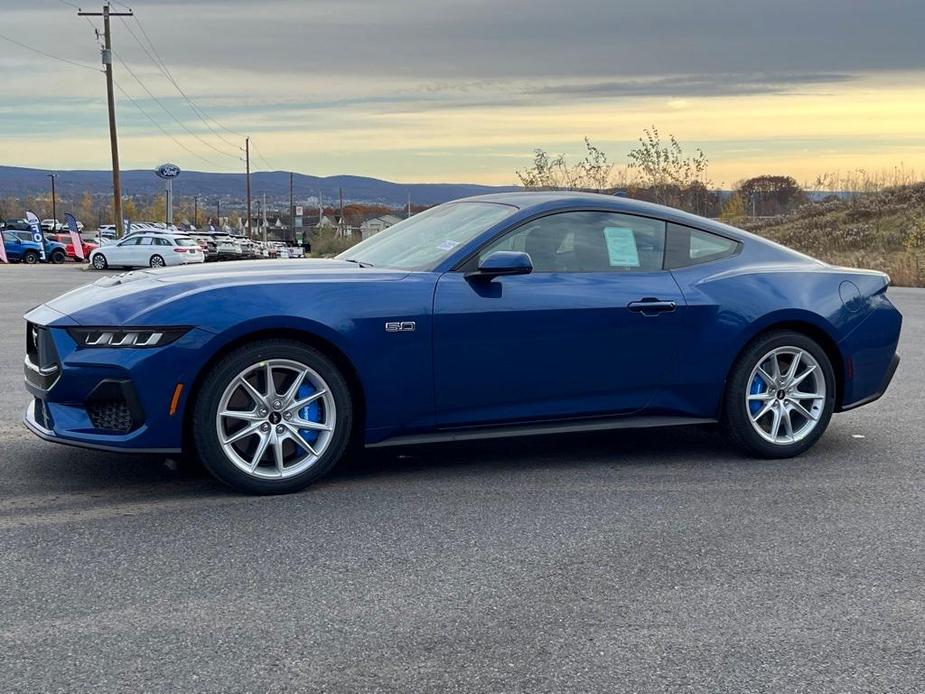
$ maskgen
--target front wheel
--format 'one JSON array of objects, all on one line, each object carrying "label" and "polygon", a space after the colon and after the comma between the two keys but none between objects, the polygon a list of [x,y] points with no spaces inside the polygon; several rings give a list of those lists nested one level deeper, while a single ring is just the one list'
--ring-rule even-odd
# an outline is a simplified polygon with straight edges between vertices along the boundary
[{"label": "front wheel", "polygon": [[258,494],[286,493],[302,489],[329,471],[344,455],[350,441],[353,418],[351,393],[341,372],[322,352],[301,343],[288,340],[262,340],[241,347],[224,358],[207,376],[193,406],[193,438],[198,455],[209,471],[221,481],[240,491]]},{"label": "front wheel", "polygon": [[734,442],[751,454],[767,458],[784,458],[798,455],[813,446],[828,426],[835,405],[835,376],[830,360],[820,345],[806,335],[790,331],[777,331],[761,336],[753,341],[737,359],[727,384],[724,405],[724,422]]},{"label": "front wheel", "polygon": [[92,259],[92,263],[93,267],[97,270],[105,270],[108,265],[107,261],[105,257],[102,253],[99,253],[94,255]]}]

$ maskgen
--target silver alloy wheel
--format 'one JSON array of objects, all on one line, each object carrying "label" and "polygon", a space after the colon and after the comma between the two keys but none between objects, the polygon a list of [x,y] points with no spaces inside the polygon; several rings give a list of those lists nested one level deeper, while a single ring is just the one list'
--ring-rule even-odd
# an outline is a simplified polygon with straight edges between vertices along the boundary
[{"label": "silver alloy wheel", "polygon": [[102,254],[96,254],[93,259],[93,265],[95,269],[101,270],[105,269],[106,265],[106,260]]},{"label": "silver alloy wheel", "polygon": [[336,422],[336,407],[330,388],[317,372],[301,363],[290,359],[272,359],[259,362],[243,370],[227,386],[220,400],[215,422],[220,443],[227,458],[246,474],[262,479],[284,479],[300,474],[318,461],[332,440]]},{"label": "silver alloy wheel", "polygon": [[824,410],[826,395],[826,385],[824,375],[818,361],[807,351],[801,348],[786,346],[774,349],[759,360],[748,380],[748,391],[745,395],[745,406],[753,428],[764,440],[777,445],[788,445],[802,440],[815,429]]},{"label": "silver alloy wheel", "polygon": [[153,255],[150,260],[150,266],[153,268],[157,268],[164,267],[165,263],[164,259],[159,255]]}]

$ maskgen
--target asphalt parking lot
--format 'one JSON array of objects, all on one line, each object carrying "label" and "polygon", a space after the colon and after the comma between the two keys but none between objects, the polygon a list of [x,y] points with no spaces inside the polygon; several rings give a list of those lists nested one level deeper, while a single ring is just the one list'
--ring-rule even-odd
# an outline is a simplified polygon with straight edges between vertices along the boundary
[{"label": "asphalt parking lot", "polygon": [[156,458],[131,457],[56,446],[31,436],[19,422],[27,397],[22,385],[23,312],[40,302],[99,276],[68,267],[0,266],[0,443],[0,691],[443,691],[925,692],[925,290],[893,289],[889,294],[905,316],[901,364],[891,389],[879,403],[835,417],[824,439],[802,459],[769,462],[743,459],[707,428],[625,432],[411,449],[357,459],[302,494],[261,499],[231,494],[197,469],[179,468]]}]

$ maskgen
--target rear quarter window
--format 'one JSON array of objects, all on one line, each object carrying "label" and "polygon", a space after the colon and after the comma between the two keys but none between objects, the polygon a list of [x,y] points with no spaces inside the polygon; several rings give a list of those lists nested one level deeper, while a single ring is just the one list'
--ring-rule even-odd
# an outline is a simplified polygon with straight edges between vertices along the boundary
[{"label": "rear quarter window", "polygon": [[741,247],[741,242],[716,234],[669,222],[667,230],[667,239],[665,265],[666,269],[676,269],[716,261],[736,255]]}]

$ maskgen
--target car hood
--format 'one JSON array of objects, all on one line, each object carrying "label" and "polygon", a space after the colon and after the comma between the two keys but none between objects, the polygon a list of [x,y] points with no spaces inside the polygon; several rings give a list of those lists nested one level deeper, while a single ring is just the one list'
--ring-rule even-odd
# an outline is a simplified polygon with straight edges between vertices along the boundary
[{"label": "car hood", "polygon": [[179,266],[154,270],[141,270],[101,278],[93,283],[68,292],[44,304],[58,313],[68,316],[78,323],[97,325],[104,315],[118,315],[121,321],[129,321],[140,317],[167,303],[201,292],[230,287],[274,284],[391,281],[399,280],[408,275],[408,271],[402,271],[360,267],[354,263],[330,259],[305,259],[281,261],[268,260],[238,261]]}]

